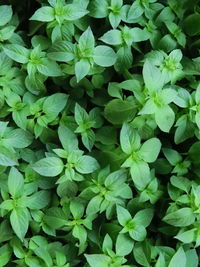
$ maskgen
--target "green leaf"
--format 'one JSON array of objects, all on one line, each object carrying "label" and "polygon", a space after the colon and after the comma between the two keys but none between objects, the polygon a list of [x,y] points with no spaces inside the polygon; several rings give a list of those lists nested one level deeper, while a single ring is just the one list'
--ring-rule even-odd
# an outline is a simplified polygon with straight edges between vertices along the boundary
[{"label": "green leaf", "polygon": [[13,166],[18,165],[17,158],[16,159],[16,154],[11,153],[10,150],[9,150],[4,147],[0,147],[0,165],[5,166]]},{"label": "green leaf", "polygon": [[117,216],[118,222],[121,224],[119,225],[125,226],[132,218],[128,210],[124,208],[123,207],[118,205],[117,208]]},{"label": "green leaf", "polygon": [[4,26],[6,24],[11,20],[13,12],[12,11],[12,7],[9,5],[1,5],[0,8],[0,26]]},{"label": "green leaf", "polygon": [[45,190],[40,190],[42,191],[37,192],[32,195],[28,197],[27,196],[26,202],[27,200],[27,207],[30,209],[42,209],[47,206],[50,200],[50,196],[49,192]]},{"label": "green leaf", "polygon": [[56,93],[52,95],[47,97],[44,102],[43,105],[43,110],[46,114],[51,115],[56,115],[63,110],[67,103],[68,97],[69,96],[63,93]]},{"label": "green leaf", "polygon": [[132,125],[124,123],[121,130],[120,135],[120,143],[123,151],[127,154],[131,154],[134,150],[138,150],[138,149],[140,146],[140,137],[136,130],[137,129],[134,129]]},{"label": "green leaf", "polygon": [[140,242],[144,240],[146,236],[147,233],[146,230],[143,225],[135,225],[133,230],[130,230],[129,233],[132,239],[133,238],[135,240]]},{"label": "green leaf", "polygon": [[47,22],[53,21],[55,19],[54,10],[53,8],[48,6],[43,6],[45,7],[42,7],[36,10],[36,11],[32,16],[30,19],[30,20],[34,20],[38,21]]},{"label": "green leaf", "polygon": [[81,55],[84,57],[90,57],[93,52],[94,48],[95,41],[94,36],[92,32],[90,27],[88,27],[86,31],[84,31],[82,35],[80,37],[78,41],[78,46],[81,52]]},{"label": "green leaf", "polygon": [[23,242],[25,236],[27,232],[29,224],[29,218],[30,216],[28,210],[25,208],[15,208],[11,213],[10,218],[10,222],[13,230],[19,239]]},{"label": "green leaf", "polygon": [[33,139],[33,138],[32,134],[28,132],[23,130],[24,129],[15,129],[6,134],[4,138],[4,142],[10,146],[12,147],[19,148],[23,148],[27,147],[32,143]]},{"label": "green leaf", "polygon": [[155,138],[152,138],[143,143],[140,149],[139,154],[143,160],[149,163],[154,162],[157,158],[160,152],[161,147],[161,143],[159,139]]},{"label": "green leaf", "polygon": [[122,38],[122,34],[121,31],[117,30],[113,29],[115,30],[111,30],[105,33],[100,39],[102,41],[107,44],[114,45],[118,45],[122,44],[123,40]]},{"label": "green leaf", "polygon": [[128,12],[128,20],[130,20],[135,19],[139,17],[143,14],[144,10],[143,10],[142,6],[141,6],[139,1],[134,1],[134,2],[131,6]]},{"label": "green leaf", "polygon": [[142,161],[133,162],[131,166],[130,173],[131,171],[131,176],[135,185],[139,190],[143,190],[147,185],[150,181],[150,171],[149,167],[147,163],[141,160]]},{"label": "green leaf", "polygon": [[33,170],[34,170],[38,173],[43,176],[52,177],[59,175],[62,171],[64,167],[62,160],[56,157],[47,157],[49,158],[44,158],[38,161],[32,165]]},{"label": "green leaf", "polygon": [[185,227],[190,225],[194,223],[195,219],[194,213],[193,212],[191,208],[188,208],[186,207],[170,213],[166,215],[163,219],[165,222],[173,226],[178,227]]},{"label": "green leaf", "polygon": [[89,264],[90,267],[104,267],[109,266],[109,264],[111,261],[110,257],[106,255],[100,254],[94,254],[88,255],[90,254],[85,254],[86,259]]},{"label": "green leaf", "polygon": [[153,209],[147,208],[148,209],[141,210],[137,212],[133,219],[135,223],[136,222],[139,225],[141,225],[145,227],[149,226],[150,223],[153,218],[154,213]]},{"label": "green leaf", "polygon": [[183,28],[186,33],[190,36],[195,36],[200,34],[200,24],[199,26],[200,14],[198,13],[194,14],[192,14],[185,18],[185,20],[183,22]]},{"label": "green leaf", "polygon": [[77,80],[77,83],[81,81],[79,80],[81,80],[89,73],[90,69],[90,64],[87,59],[81,59],[80,61],[75,64],[75,72]]},{"label": "green leaf", "polygon": [[114,65],[117,59],[117,57],[113,49],[107,46],[99,45],[101,46],[97,46],[94,50],[94,62],[98,65],[104,67],[108,67]]},{"label": "green leaf", "polygon": [[164,78],[161,73],[159,69],[152,64],[149,60],[146,60],[143,67],[143,76],[145,84],[145,85],[150,92],[154,92],[162,89],[164,85]]},{"label": "green leaf", "polygon": [[133,249],[134,244],[133,240],[126,235],[124,234],[119,234],[116,241],[116,254],[119,256],[125,256],[129,254],[130,254]]},{"label": "green leaf", "polygon": [[68,4],[64,6],[64,16],[65,20],[72,21],[78,20],[79,19],[84,16],[89,12],[86,10],[81,9],[79,5],[77,5],[74,3],[72,4]]},{"label": "green leaf", "polygon": [[39,72],[44,75],[46,76],[55,77],[62,76],[63,74],[59,66],[56,62],[46,58],[44,58],[42,59],[40,64],[36,65]]},{"label": "green leaf", "polygon": [[3,47],[4,51],[8,57],[9,57],[15,61],[23,64],[28,63],[29,59],[30,51],[26,48],[20,45],[16,44],[9,44]]},{"label": "green leaf", "polygon": [[80,159],[76,162],[75,167],[75,169],[79,172],[83,174],[91,173],[95,171],[99,168],[99,165],[97,161],[93,157],[89,156],[85,156],[87,155],[80,157]]},{"label": "green leaf", "polygon": [[63,125],[60,125],[58,129],[58,135],[61,143],[63,147],[68,153],[78,149],[78,141],[76,136],[70,129]]},{"label": "green leaf", "polygon": [[170,261],[168,266],[171,267],[176,267],[177,265],[177,264],[181,266],[186,267],[186,255],[182,247],[181,246],[173,256],[171,260]]},{"label": "green leaf", "polygon": [[10,170],[8,178],[8,188],[9,192],[12,196],[13,198],[17,198],[21,196],[22,196],[24,188],[24,180],[23,176],[16,168],[12,167]]},{"label": "green leaf", "polygon": [[174,123],[175,119],[175,115],[174,112],[170,106],[166,105],[165,106],[157,108],[156,112],[155,113],[155,120],[159,128],[164,132],[169,132]]},{"label": "green leaf", "polygon": [[136,108],[136,107],[135,103],[130,101],[118,99],[114,99],[107,103],[106,107],[105,105],[104,115],[107,120],[113,124],[123,124],[123,122],[130,120],[135,116]]}]

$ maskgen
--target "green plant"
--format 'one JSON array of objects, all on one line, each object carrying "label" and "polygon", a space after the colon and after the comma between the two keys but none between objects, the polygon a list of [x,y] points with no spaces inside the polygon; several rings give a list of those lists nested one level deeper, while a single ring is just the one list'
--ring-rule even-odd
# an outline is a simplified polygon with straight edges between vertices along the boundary
[{"label": "green plant", "polygon": [[75,266],[94,267],[178,267],[199,267],[200,227],[200,133],[200,86],[199,81],[200,69],[199,42],[200,30],[200,4],[198,0],[167,0],[48,0],[22,1],[10,0],[1,2],[0,10],[0,266],[43,267],[71,267]]}]

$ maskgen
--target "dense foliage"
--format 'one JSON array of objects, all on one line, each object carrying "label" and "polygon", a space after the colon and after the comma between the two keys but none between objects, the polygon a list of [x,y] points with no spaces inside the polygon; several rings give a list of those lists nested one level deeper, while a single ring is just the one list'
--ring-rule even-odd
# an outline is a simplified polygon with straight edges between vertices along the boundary
[{"label": "dense foliage", "polygon": [[20,0],[1,1],[0,12],[0,194],[0,266],[41,267],[121,267],[197,267],[199,263],[200,229],[200,86],[199,82],[200,68],[200,0]]}]

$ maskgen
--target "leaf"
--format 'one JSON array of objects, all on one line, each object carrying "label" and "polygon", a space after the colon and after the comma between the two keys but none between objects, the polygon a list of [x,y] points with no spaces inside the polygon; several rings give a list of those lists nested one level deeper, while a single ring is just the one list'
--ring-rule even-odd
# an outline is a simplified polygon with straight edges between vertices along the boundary
[{"label": "leaf", "polygon": [[150,92],[154,92],[162,89],[164,85],[164,78],[161,73],[159,69],[152,64],[149,60],[146,60],[143,67],[143,76],[145,84],[145,85]]},{"label": "leaf", "polygon": [[43,105],[43,111],[47,114],[52,115],[56,115],[64,109],[67,103],[68,97],[69,96],[63,93],[56,93],[52,95],[47,97],[44,102]]},{"label": "leaf", "polygon": [[94,52],[94,62],[98,65],[104,67],[108,67],[114,65],[117,59],[117,57],[113,49],[107,46],[104,46],[103,45],[95,47]]},{"label": "leaf", "polygon": [[80,157],[80,159],[76,162],[75,167],[75,169],[79,172],[83,174],[91,173],[95,171],[99,168],[99,165],[97,161],[93,157],[89,156],[85,156],[87,155]]},{"label": "leaf", "polygon": [[146,230],[143,225],[138,225],[134,226],[134,229],[129,231],[129,233],[132,239],[133,238],[135,240],[140,242],[144,240],[146,236],[147,233]]},{"label": "leaf", "polygon": [[126,154],[130,154],[135,150],[137,150],[140,146],[140,137],[135,129],[129,124],[124,123],[121,130],[120,135],[120,142],[122,149]]},{"label": "leaf", "polygon": [[116,29],[112,30],[111,30],[105,33],[100,39],[102,41],[107,44],[114,45],[118,45],[122,44],[123,40],[122,39],[122,33],[118,30],[114,30]]},{"label": "leaf", "polygon": [[16,168],[12,167],[10,170],[8,178],[8,189],[10,194],[11,194],[13,198],[17,198],[23,195],[24,185],[24,180],[23,176]]},{"label": "leaf", "polygon": [[104,110],[104,115],[107,120],[113,124],[124,124],[122,123],[132,119],[135,115],[136,110],[136,106],[135,103],[130,101],[118,99],[114,99],[107,103]]},{"label": "leaf", "polygon": [[77,80],[77,83],[79,83],[81,79],[82,80],[89,72],[90,68],[90,64],[87,59],[81,59],[80,61],[75,64],[75,72]]},{"label": "leaf", "polygon": [[12,11],[12,7],[9,5],[1,5],[0,8],[0,26],[4,26],[6,24],[11,20],[13,12]]},{"label": "leaf", "polygon": [[161,143],[159,139],[157,138],[151,138],[143,143],[140,149],[139,153],[142,159],[147,162],[149,163],[154,162],[157,158],[160,152],[161,147]]},{"label": "leaf", "polygon": [[88,255],[90,254],[85,254],[86,259],[89,264],[90,267],[104,267],[109,266],[109,264],[111,261],[110,257],[106,255],[100,254],[94,254]]},{"label": "leaf", "polygon": [[173,110],[167,105],[165,105],[165,106],[157,108],[156,112],[155,113],[155,120],[159,128],[164,132],[169,132],[174,123],[175,119],[175,115]]},{"label": "leaf", "polygon": [[49,192],[45,190],[40,190],[42,191],[37,192],[32,195],[28,197],[27,196],[26,202],[27,200],[27,207],[30,209],[38,209],[36,210],[42,209],[47,206],[50,200],[50,196]]},{"label": "leaf", "polygon": [[183,28],[188,35],[191,36],[199,35],[200,33],[200,24],[199,26],[200,14],[198,13],[194,14],[192,14],[185,18],[185,20],[183,22]]},{"label": "leaf", "polygon": [[123,207],[118,205],[117,208],[117,218],[119,223],[123,226],[125,226],[132,218],[128,210],[124,208]]},{"label": "leaf", "polygon": [[148,209],[144,209],[137,212],[133,219],[135,223],[136,222],[139,225],[141,225],[145,227],[149,226],[149,224],[150,224],[154,214],[153,209],[147,208]]},{"label": "leaf", "polygon": [[131,253],[131,252],[133,248],[134,244],[133,240],[126,235],[124,234],[119,234],[116,241],[116,254],[119,256],[125,256]]},{"label": "leaf", "polygon": [[78,141],[76,136],[70,129],[63,125],[60,125],[58,129],[58,135],[61,143],[63,147],[68,153],[74,150],[77,150],[78,148]]},{"label": "leaf", "polygon": [[168,266],[171,267],[176,267],[178,263],[181,266],[186,267],[186,255],[182,247],[181,246],[173,256],[171,260],[170,261]]},{"label": "leaf", "polygon": [[85,57],[91,56],[92,52],[93,53],[95,41],[93,34],[90,27],[88,27],[86,31],[83,32],[78,41],[78,46],[80,50],[84,56]]},{"label": "leaf", "polygon": [[142,12],[144,12],[142,7],[141,6],[139,1],[134,1],[130,8],[128,12],[128,18],[129,20],[138,18],[139,17],[144,13]]},{"label": "leaf", "polygon": [[59,175],[62,171],[64,167],[64,165],[61,159],[54,157],[47,157],[49,158],[44,158],[38,161],[32,165],[33,170],[34,170],[38,173],[43,176],[52,177]]},{"label": "leaf", "polygon": [[36,65],[39,72],[44,75],[46,76],[55,77],[62,76],[63,74],[59,66],[56,62],[46,58],[44,58],[42,59],[40,64]]},{"label": "leaf", "polygon": [[173,226],[178,227],[185,227],[190,225],[194,223],[195,219],[194,213],[193,212],[191,208],[182,208],[178,210],[170,213],[166,215],[163,219],[165,222]]},{"label": "leaf", "polygon": [[15,129],[9,132],[9,133],[5,135],[4,140],[6,143],[12,147],[19,148],[23,148],[27,147],[32,143],[33,139],[33,138],[32,134],[27,131],[26,131],[22,129]]},{"label": "leaf", "polygon": [[5,46],[4,45],[3,49],[7,56],[14,60],[15,61],[23,64],[28,63],[29,59],[29,57],[30,53],[28,49],[20,45],[16,44],[9,44]]},{"label": "leaf", "polygon": [[68,4],[64,6],[64,16],[65,20],[72,21],[78,20],[79,19],[87,14],[88,12],[87,10],[83,10],[78,6],[80,5],[77,5],[73,3],[74,4]]},{"label": "leaf", "polygon": [[17,158],[16,159],[16,154],[11,153],[10,150],[9,150],[4,147],[0,147],[0,165],[5,166],[13,166],[18,165]]},{"label": "leaf", "polygon": [[28,210],[25,208],[17,208],[12,211],[10,217],[10,222],[13,230],[20,240],[23,242],[25,236],[27,232],[29,224],[29,215],[30,217]]},{"label": "leaf", "polygon": [[53,21],[55,17],[54,13],[54,9],[52,7],[48,6],[43,6],[45,7],[42,7],[36,10],[36,11],[32,16],[30,19],[30,20],[34,20],[38,21],[47,22]]},{"label": "leaf", "polygon": [[130,170],[132,179],[136,187],[140,190],[144,190],[144,189],[150,181],[150,171],[149,167],[147,163],[141,160],[142,161],[133,162]]}]

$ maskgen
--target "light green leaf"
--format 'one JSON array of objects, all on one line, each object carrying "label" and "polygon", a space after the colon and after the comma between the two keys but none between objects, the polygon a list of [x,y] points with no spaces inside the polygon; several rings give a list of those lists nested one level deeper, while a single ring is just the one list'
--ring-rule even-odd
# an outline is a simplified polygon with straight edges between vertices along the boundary
[{"label": "light green leaf", "polygon": [[132,249],[133,249],[134,243],[132,239],[130,238],[125,234],[119,234],[116,241],[116,254],[119,256],[125,256],[131,253]]},{"label": "light green leaf", "polygon": [[108,67],[114,65],[116,61],[117,57],[113,49],[107,46],[100,45],[102,46],[97,46],[94,51],[94,62],[98,65],[104,67]]},{"label": "light green leaf", "polygon": [[60,125],[58,129],[58,135],[61,143],[63,147],[68,153],[78,149],[78,140],[76,136],[70,129],[63,125]]},{"label": "light green leaf", "polygon": [[28,210],[25,208],[15,208],[11,213],[10,218],[10,222],[13,229],[15,233],[19,238],[23,243],[23,241],[24,237],[27,232],[29,224],[29,215],[30,217]]},{"label": "light green leaf", "polygon": [[140,149],[139,154],[143,160],[149,163],[154,162],[157,158],[160,152],[161,147],[161,143],[159,139],[157,138],[151,138],[143,143]]},{"label": "light green leaf", "polygon": [[143,190],[148,184],[150,181],[150,171],[149,167],[147,163],[141,160],[142,161],[133,162],[130,170],[131,174],[131,176],[135,185],[139,190]]},{"label": "light green leaf", "polygon": [[118,205],[117,208],[117,218],[119,223],[123,226],[124,226],[132,219],[131,215],[127,209],[123,208],[123,207]]},{"label": "light green leaf", "polygon": [[12,7],[9,5],[1,5],[0,8],[0,26],[4,26],[6,24],[11,20],[13,12],[12,11]]},{"label": "light green leaf", "polygon": [[132,239],[133,238],[135,240],[140,242],[144,240],[146,236],[147,233],[146,230],[143,225],[138,225],[134,226],[134,229],[129,231],[129,233]]},{"label": "light green leaf", "polygon": [[46,76],[55,77],[62,76],[63,74],[59,66],[56,62],[46,58],[44,58],[42,59],[40,64],[36,65],[39,72]]},{"label": "light green leaf", "polygon": [[134,151],[138,149],[140,146],[140,138],[139,134],[138,134],[136,129],[135,129],[129,124],[124,123],[121,130],[120,135],[120,142],[122,149],[126,154],[130,154]]},{"label": "light green leaf", "polygon": [[81,81],[80,80],[84,78],[89,72],[90,68],[90,64],[87,59],[81,59],[80,61],[75,64],[75,72],[77,80],[77,83]]},{"label": "light green leaf", "polygon": [[24,180],[23,176],[16,168],[12,167],[10,170],[8,178],[8,187],[9,193],[13,196],[11,197],[16,198],[22,196],[24,188]]},{"label": "light green leaf", "polygon": [[111,261],[110,257],[106,255],[100,254],[94,254],[88,255],[90,254],[85,254],[85,256],[90,267],[105,267],[109,266],[109,264]]},{"label": "light green leaf", "polygon": [[28,146],[32,143],[33,139],[33,138],[32,134],[27,131],[26,131],[22,129],[15,129],[6,134],[4,138],[4,142],[9,145],[16,148],[24,148]]},{"label": "light green leaf", "polygon": [[32,165],[33,170],[34,170],[41,175],[49,177],[52,177],[56,176],[61,173],[64,167],[62,160],[56,157],[47,157],[49,158],[44,158],[38,161]]},{"label": "light green leaf", "polygon": [[47,97],[44,102],[43,105],[43,111],[47,114],[52,115],[56,115],[63,110],[66,105],[68,99],[68,95],[63,93],[56,93],[52,95]]},{"label": "light green leaf", "polygon": [[26,48],[20,45],[16,44],[9,44],[3,47],[4,51],[8,57],[9,57],[15,61],[23,64],[28,63],[29,59],[30,51]]},{"label": "light green leaf", "polygon": [[185,227],[190,225],[194,223],[195,219],[195,216],[191,208],[186,207],[170,213],[166,215],[162,220],[169,224],[176,227]]},{"label": "light green leaf", "polygon": [[182,247],[181,246],[173,256],[170,262],[169,263],[168,267],[177,267],[177,265],[181,266],[182,267],[186,267],[186,255]]},{"label": "light green leaf", "polygon": [[169,132],[174,123],[175,119],[175,115],[174,112],[170,106],[166,105],[158,108],[157,109],[155,113],[155,120],[159,128],[164,132]]},{"label": "light green leaf", "polygon": [[143,76],[145,84],[145,85],[150,92],[154,92],[162,89],[164,85],[164,78],[161,73],[159,69],[152,64],[149,60],[146,60],[143,67]]},{"label": "light green leaf", "polygon": [[93,157],[89,156],[85,156],[87,155],[80,157],[80,159],[76,162],[75,167],[75,169],[79,172],[83,174],[91,173],[98,169],[99,167],[99,165],[97,161]]},{"label": "light green leaf", "polygon": [[34,20],[38,21],[47,22],[53,21],[55,17],[54,13],[54,9],[52,7],[48,6],[43,6],[45,7],[42,7],[36,10],[36,11],[32,16],[30,19],[30,20]]},{"label": "light green leaf", "polygon": [[45,190],[40,190],[42,191],[37,192],[32,195],[28,197],[27,196],[26,202],[27,200],[27,207],[31,209],[44,209],[42,208],[46,207],[50,200],[50,196],[49,192]]},{"label": "light green leaf", "polygon": [[111,30],[105,33],[100,39],[102,41],[107,44],[114,45],[118,45],[122,44],[123,40],[122,38],[122,34],[121,31],[114,29],[112,30]]}]

